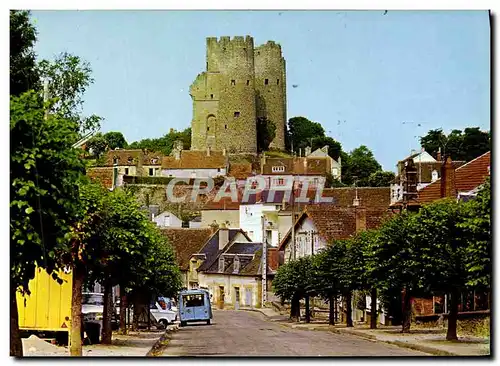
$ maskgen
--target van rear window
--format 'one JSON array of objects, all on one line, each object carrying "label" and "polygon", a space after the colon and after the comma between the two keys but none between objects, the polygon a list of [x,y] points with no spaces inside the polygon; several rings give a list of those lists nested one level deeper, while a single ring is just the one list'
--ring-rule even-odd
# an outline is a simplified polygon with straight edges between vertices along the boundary
[{"label": "van rear window", "polygon": [[183,296],[183,303],[184,307],[193,307],[204,306],[204,296],[201,294],[197,294],[195,295],[187,295]]}]

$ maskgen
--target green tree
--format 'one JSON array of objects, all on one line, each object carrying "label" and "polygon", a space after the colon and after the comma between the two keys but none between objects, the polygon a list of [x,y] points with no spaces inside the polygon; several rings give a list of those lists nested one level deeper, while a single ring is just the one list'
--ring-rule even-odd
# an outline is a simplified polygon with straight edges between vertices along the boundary
[{"label": "green tree", "polygon": [[454,129],[447,135],[443,133],[442,129],[431,130],[424,136],[420,137],[421,146],[429,153],[436,158],[439,150],[441,150],[442,155],[447,154],[451,156],[453,160],[469,161],[491,150],[491,134],[480,130],[479,127],[468,127],[463,130]]},{"label": "green tree", "polygon": [[60,247],[67,248],[67,236],[76,214],[78,198],[77,182],[84,171],[84,166],[72,144],[76,138],[78,126],[75,122],[57,114],[46,115],[45,111],[50,107],[48,102],[44,107],[42,95],[32,91],[23,94],[19,97],[11,97],[10,106],[10,172],[11,180],[10,223],[11,239],[10,243],[11,263],[11,325],[11,353],[16,356],[22,355],[22,348],[17,330],[17,317],[16,292],[18,288],[25,292],[29,292],[28,283],[34,278],[36,264],[46,269],[49,274],[58,268],[58,256],[55,250]]},{"label": "green tree", "polygon": [[91,75],[92,71],[90,64],[79,57],[65,52],[63,52],[52,61],[42,60],[38,65],[41,77],[48,82],[48,90],[50,97],[57,98],[57,102],[52,105],[49,113],[57,113],[68,119],[78,123],[80,136],[92,131],[99,129],[102,118],[95,115],[83,116],[83,95],[88,88],[94,81]]},{"label": "green tree", "polygon": [[133,142],[129,144],[128,148],[133,149],[146,149],[152,151],[169,155],[172,151],[175,141],[179,140],[183,142],[183,149],[190,149],[191,143],[191,128],[187,128],[182,131],[178,131],[172,128],[167,135],[166,133],[163,137],[150,139],[144,139],[139,141]]},{"label": "green tree", "polygon": [[390,171],[376,171],[369,176],[367,180],[368,184],[368,186],[373,187],[389,187],[393,182],[395,178],[395,173]]},{"label": "green tree", "polygon": [[271,143],[276,135],[276,125],[265,117],[257,118],[257,150],[260,152],[268,150]]},{"label": "green tree", "polygon": [[108,148],[113,150],[117,148],[125,148],[127,147],[127,143],[122,133],[118,132],[110,131],[103,135],[103,137],[107,144]]},{"label": "green tree", "polygon": [[37,33],[35,28],[30,19],[30,12],[23,10],[10,10],[10,95],[19,96],[23,93],[31,89],[38,89],[40,88],[38,71],[36,67],[36,56],[34,51],[34,47],[36,40]]},{"label": "green tree", "polygon": [[380,227],[378,231],[377,240],[372,243],[370,250],[373,256],[372,263],[370,270],[370,275],[375,286],[382,291],[382,297],[385,294],[393,295],[395,291],[400,291],[404,288],[403,305],[403,321],[402,332],[409,332],[411,320],[411,296],[420,292],[424,286],[424,274],[421,262],[423,255],[420,247],[416,244],[415,235],[416,215],[408,212],[404,212],[394,216]]},{"label": "green tree", "polygon": [[314,151],[325,146],[328,146],[328,155],[335,160],[339,160],[338,159],[342,151],[342,144],[331,137],[327,136],[319,136],[312,139],[312,151]]},{"label": "green tree", "polygon": [[320,123],[311,121],[304,117],[294,117],[289,119],[288,124],[288,138],[292,147],[294,151],[298,151],[299,148],[304,148],[311,144],[311,138],[321,137],[325,136],[325,132],[323,128]]},{"label": "green tree", "polygon": [[329,302],[329,324],[334,325],[335,323],[335,300],[343,292],[342,274],[345,269],[343,265],[345,257],[345,246],[343,241],[337,241],[330,245],[312,257],[313,269],[313,274],[312,279],[314,288],[321,297]]},{"label": "green tree", "polygon": [[468,275],[467,285],[473,287],[477,286],[486,288],[490,288],[491,284],[492,264],[491,258],[492,254],[491,249],[492,240],[491,231],[491,185],[489,177],[479,191],[476,198],[467,202],[463,206],[463,219],[459,226],[464,232],[464,236],[467,241],[467,247],[465,256],[466,267]]},{"label": "green tree", "polygon": [[312,259],[308,256],[287,263],[279,268],[273,281],[273,286],[275,294],[283,301],[287,300],[291,300],[291,309],[290,318],[297,321],[300,317],[300,300],[313,292],[312,272],[313,273]]},{"label": "green tree", "polygon": [[352,184],[356,181],[357,186],[369,186],[369,182],[368,179],[371,174],[376,172],[381,171],[381,167],[375,158],[371,150],[370,150],[364,145],[361,146],[351,151],[347,159],[342,159],[342,182],[348,185]]},{"label": "green tree", "polygon": [[105,153],[108,147],[109,146],[107,141],[101,133],[98,133],[92,137],[86,144],[86,148],[90,153],[91,151],[91,155],[98,159]]},{"label": "green tree", "polygon": [[448,322],[447,340],[457,340],[456,328],[457,324],[458,308],[460,301],[461,292],[466,289],[468,280],[467,268],[467,250],[468,242],[460,225],[462,218],[462,204],[446,199],[437,201],[421,208],[415,221],[414,236],[414,245],[419,246],[421,254],[419,258],[422,264],[425,284],[430,290],[447,292],[451,294]]}]

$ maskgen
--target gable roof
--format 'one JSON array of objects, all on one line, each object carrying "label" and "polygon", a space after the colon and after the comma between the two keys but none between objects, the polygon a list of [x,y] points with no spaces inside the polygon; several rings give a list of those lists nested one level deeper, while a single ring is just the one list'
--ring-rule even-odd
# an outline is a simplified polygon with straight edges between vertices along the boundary
[{"label": "gable roof", "polygon": [[201,254],[205,254],[206,260],[202,263],[198,269],[198,271],[207,271],[214,263],[220,255],[222,253],[230,246],[238,233],[243,234],[246,239],[250,242],[252,241],[242,229],[229,229],[228,238],[228,243],[221,251],[219,248],[219,238],[220,228],[207,240],[205,245],[197,252]]},{"label": "gable roof", "polygon": [[[468,192],[483,184],[486,179],[490,174],[489,169],[491,162],[491,152],[489,151],[484,154],[455,169],[455,177],[454,181],[457,194],[461,192]],[[417,199],[409,203],[409,205],[418,206],[441,199],[441,177],[439,179],[423,188],[418,193]],[[398,206],[402,204],[402,200],[401,200],[390,206]]]},{"label": "gable roof", "polygon": [[222,152],[212,151],[208,157],[206,151],[182,150],[180,153],[180,159],[176,159],[175,156],[166,156],[162,158],[162,169],[207,169],[224,168],[227,166],[226,157]]},{"label": "gable roof", "polygon": [[[347,239],[356,233],[356,215],[363,215],[365,220],[365,228],[368,230],[379,227],[386,217],[390,215],[390,211],[386,207],[339,207],[317,204],[319,205],[308,205],[295,222],[294,227],[296,231],[306,218],[310,218],[314,224],[321,238],[325,241],[329,243],[335,240]],[[291,237],[291,227],[281,241],[279,247],[279,251],[283,250]]]},{"label": "gable roof", "polygon": [[185,271],[189,269],[189,262],[193,254],[197,253],[205,244],[212,234],[211,228],[168,228],[166,229],[161,229],[162,234],[167,237],[174,249],[179,266],[181,270]]},{"label": "gable roof", "polygon": [[114,159],[118,159],[117,165],[121,166],[134,166],[138,165],[139,160],[142,163],[144,156],[143,150],[139,149],[128,150],[124,149],[120,149],[116,150],[109,150],[106,154],[106,161],[105,166],[114,166]]}]

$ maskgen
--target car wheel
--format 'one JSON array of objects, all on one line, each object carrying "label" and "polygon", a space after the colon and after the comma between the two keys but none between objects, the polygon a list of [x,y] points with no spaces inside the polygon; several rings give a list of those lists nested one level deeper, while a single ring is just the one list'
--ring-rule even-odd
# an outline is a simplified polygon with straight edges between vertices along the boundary
[{"label": "car wheel", "polygon": [[164,319],[161,319],[160,322],[165,328],[166,329],[169,324],[168,320]]},{"label": "car wheel", "polygon": [[186,322],[185,321],[181,321],[180,324],[181,328],[182,327],[186,326]]},{"label": "car wheel", "polygon": [[210,325],[211,324],[211,320],[209,318],[207,321],[207,325]]}]

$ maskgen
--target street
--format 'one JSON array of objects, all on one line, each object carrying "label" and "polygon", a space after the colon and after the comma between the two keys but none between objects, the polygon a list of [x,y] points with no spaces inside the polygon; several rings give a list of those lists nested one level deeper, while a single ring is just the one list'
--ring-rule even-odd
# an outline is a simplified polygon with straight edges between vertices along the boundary
[{"label": "street", "polygon": [[324,331],[297,330],[269,321],[260,313],[248,311],[229,311],[214,311],[212,325],[196,324],[189,325],[172,334],[172,339],[162,356],[373,356],[426,356],[427,354],[386,344],[369,341],[355,336],[336,334]]}]

